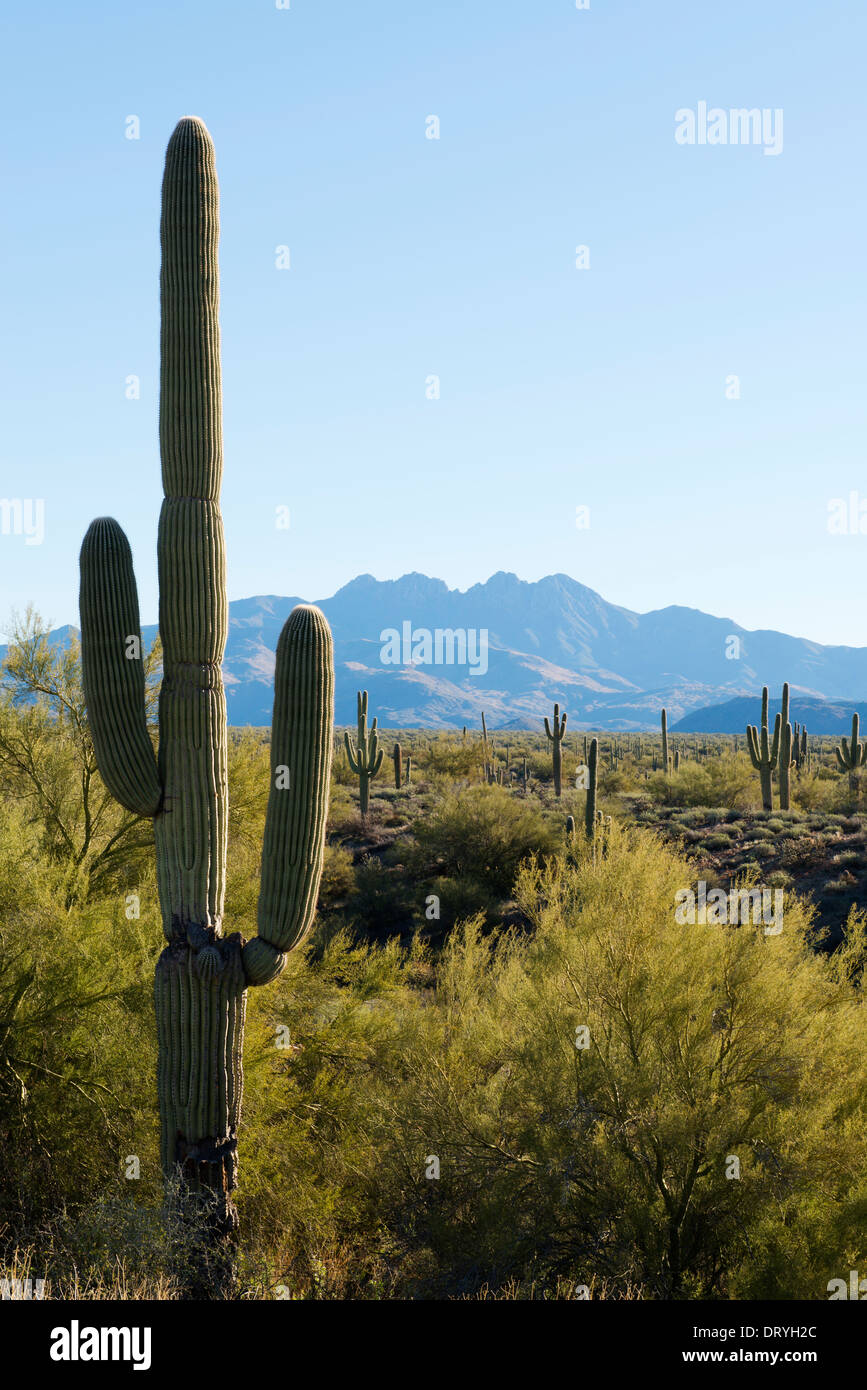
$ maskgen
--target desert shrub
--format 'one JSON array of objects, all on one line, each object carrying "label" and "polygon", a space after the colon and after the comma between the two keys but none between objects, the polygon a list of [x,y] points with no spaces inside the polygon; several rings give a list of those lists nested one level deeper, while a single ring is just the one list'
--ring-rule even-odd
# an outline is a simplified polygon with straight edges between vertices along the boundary
[{"label": "desert shrub", "polygon": [[682,762],[679,770],[668,777],[662,772],[651,774],[647,784],[648,793],[656,800],[676,806],[744,808],[754,803],[758,795],[754,774],[746,756],[739,755],[707,760],[701,763]]},{"label": "desert shrub", "polygon": [[836,775],[803,772],[793,781],[794,795],[799,807],[806,811],[828,810],[839,805],[846,800],[849,791],[844,782],[841,783]]},{"label": "desert shrub", "polygon": [[7,1235],[17,1235],[22,1222],[35,1220],[52,1207],[115,1178],[126,1154],[141,1155],[143,1168],[153,1159],[156,1137],[150,1118],[152,1089],[155,1084],[155,1026],[152,1014],[152,966],[163,942],[153,881],[132,898],[120,895],[102,902],[62,908],[64,869],[41,858],[38,832],[24,824],[18,809],[0,806],[0,1152],[0,1229],[7,1224]]},{"label": "desert shrub", "polygon": [[481,915],[486,923],[491,924],[496,918],[503,900],[497,895],[492,895],[489,885],[464,875],[459,878],[437,877],[425,884],[425,905],[432,894],[439,902],[431,902],[430,909],[440,914],[428,919],[426,905],[424,915],[419,915],[427,929],[434,932],[447,930],[455,926],[458,921]]},{"label": "desert shrub", "polygon": [[762,841],[758,841],[750,843],[743,848],[743,858],[747,860],[751,859],[762,860],[775,857],[777,851],[773,845]]},{"label": "desert shrub", "polygon": [[430,743],[424,753],[421,768],[425,776],[439,774],[451,779],[464,778],[468,779],[478,776],[483,762],[483,751],[480,736],[471,737],[469,733],[466,745],[459,739],[441,737]]},{"label": "desert shrub", "polygon": [[417,877],[468,878],[486,886],[489,892],[504,898],[509,896],[520,862],[533,853],[552,853],[562,846],[562,831],[533,804],[496,786],[476,786],[446,800],[429,818],[412,827],[417,846],[411,862]]},{"label": "desert shrub", "polygon": [[[608,860],[525,868],[518,877],[517,899],[536,924],[534,937],[488,946],[473,923],[451,938],[439,968],[438,1008],[411,1059],[419,1089],[398,1102],[404,1143],[420,1164],[424,1152],[446,1154],[446,1182],[427,1226],[438,1253],[467,1282],[533,1267],[541,1278],[597,1275],[622,1286],[632,1281],[662,1297],[679,1291],[701,1296],[747,1287],[765,1297],[819,1297],[848,1251],[866,1250],[857,1200],[864,1181],[867,1062],[852,1053],[861,1030],[859,998],[805,942],[806,916],[796,902],[788,908],[784,933],[774,938],[749,929],[677,927],[671,907],[684,874],[677,859],[648,838],[623,844],[615,830]],[[733,1153],[740,1159],[740,1182],[729,1181],[725,1166]],[[752,1230],[760,1230],[767,1260],[756,1259]],[[589,1028],[589,1046],[576,1050],[577,1026]],[[853,1148],[838,1154],[843,1131]]]},{"label": "desert shrub", "polygon": [[321,907],[328,907],[338,901],[345,900],[355,887],[355,878],[352,853],[335,844],[327,844],[324,853],[322,878],[320,882],[319,903]]},{"label": "desert shrub", "polygon": [[730,848],[733,842],[731,835],[718,833],[705,838],[702,843],[704,848],[712,850]]},{"label": "desert shrub", "polygon": [[853,849],[846,849],[835,855],[832,861],[834,865],[857,867],[862,867],[865,863],[865,854],[863,850]]},{"label": "desert shrub", "polygon": [[419,904],[420,895],[412,881],[401,871],[379,857],[371,855],[364,858],[354,871],[355,886],[347,904],[347,915],[356,928],[372,935],[381,932],[388,932],[408,927]]},{"label": "desert shrub", "polygon": [[832,894],[843,893],[850,893],[857,882],[850,872],[835,879],[830,879],[825,882],[824,887],[824,892]]}]

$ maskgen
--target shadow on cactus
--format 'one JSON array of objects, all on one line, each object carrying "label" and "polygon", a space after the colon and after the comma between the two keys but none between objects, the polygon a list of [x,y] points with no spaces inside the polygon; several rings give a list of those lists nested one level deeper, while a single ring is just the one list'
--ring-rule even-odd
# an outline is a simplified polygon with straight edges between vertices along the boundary
[{"label": "shadow on cactus", "polygon": [[158,532],[159,623],[164,659],[159,706],[159,758],[155,758],[146,723],[138,599],[129,544],[116,520],[101,517],[90,525],[82,545],[80,598],[83,674],[89,725],[101,774],[112,795],[132,813],[154,819],[160,904],[166,945],[156,968],[155,995],[159,1050],[158,1082],[162,1165],[166,1178],[212,1210],[211,1238],[233,1235],[238,1221],[232,1197],[237,1179],[237,1136],[241,1113],[243,1040],[246,988],[273,980],[312,923],[322,867],[333,729],[333,649],[329,626],[319,609],[299,604],[286,621],[277,648],[271,750],[271,780],[263,847],[256,938],[245,943],[239,933],[225,935],[223,922],[228,823],[226,702],[221,669],[228,622],[223,526],[219,503],[222,468],[221,395],[218,301],[218,188],[212,139],[202,121],[186,116],[177,126],[168,145],[162,196],[160,439],[164,496]]}]

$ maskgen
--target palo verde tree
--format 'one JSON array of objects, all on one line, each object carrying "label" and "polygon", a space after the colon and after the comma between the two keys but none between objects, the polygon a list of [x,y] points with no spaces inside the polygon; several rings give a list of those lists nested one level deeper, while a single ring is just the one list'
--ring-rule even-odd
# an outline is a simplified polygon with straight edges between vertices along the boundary
[{"label": "palo verde tree", "polygon": [[167,944],[157,964],[155,984],[162,1164],[167,1178],[180,1179],[182,1197],[203,1198],[214,1234],[225,1237],[238,1226],[232,1195],[236,1182],[246,988],[273,980],[312,922],[322,867],[333,729],[333,651],[329,627],[320,610],[300,604],[286,620],[277,648],[271,750],[271,780],[265,828],[256,938],[245,942],[239,933],[225,935],[223,921],[228,819],[226,702],[221,670],[228,624],[223,526],[219,502],[222,468],[221,388],[218,307],[218,188],[212,140],[200,119],[184,117],[168,144],[162,196],[160,441],[164,495],[158,538],[163,679],[159,699],[159,753],[156,759],[146,725],[138,600],[129,542],[116,520],[101,517],[92,523],[82,543],[80,600],[84,683],[89,724],[102,779],[119,802],[135,815],[153,817],[160,905]]},{"label": "palo verde tree", "polygon": [[[21,617],[14,616],[0,686],[0,793],[6,802],[19,805],[29,823],[38,828],[41,847],[53,863],[63,867],[65,908],[135,883],[145,864],[149,837],[144,819],[121,809],[101,780],[85,711],[80,646],[74,633],[65,645],[51,640],[48,628],[31,608]],[[159,649],[158,641],[142,657],[147,722],[155,715]]]}]

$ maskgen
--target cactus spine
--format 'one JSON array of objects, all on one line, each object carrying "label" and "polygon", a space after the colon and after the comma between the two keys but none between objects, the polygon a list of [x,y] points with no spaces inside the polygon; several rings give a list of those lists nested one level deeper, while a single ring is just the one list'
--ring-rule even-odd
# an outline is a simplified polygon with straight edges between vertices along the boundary
[{"label": "cactus spine", "polygon": [[393,756],[394,770],[395,788],[399,790],[402,784],[402,752],[400,742],[394,744]]},{"label": "cactus spine", "polygon": [[240,934],[223,935],[228,812],[226,703],[221,671],[228,622],[223,529],[218,497],[223,473],[218,305],[218,190],[213,145],[204,123],[189,116],[179,122],[168,145],[162,194],[160,441],[164,495],[158,538],[163,677],[159,705],[159,755],[155,761],[145,719],[143,664],[129,652],[140,648],[139,608],[129,543],[115,520],[101,517],[91,524],[82,543],[80,599],[83,673],[88,719],[98,764],[107,788],[130,812],[154,818],[159,895],[166,946],[157,964],[155,982],[162,1167],[168,1179],[180,1172],[182,1195],[209,1198],[212,1233],[226,1237],[238,1224],[232,1197],[237,1178],[237,1132],[241,1114],[243,1036],[246,988],[273,980],[312,922],[322,867],[332,747],[333,657],[330,629],[319,609],[298,605],[285,624],[277,648],[269,798],[263,849],[257,937],[245,944]]},{"label": "cactus spine", "polygon": [[847,740],[845,736],[841,738],[841,744],[835,748],[835,752],[838,768],[842,771],[848,771],[850,788],[856,792],[858,788],[858,769],[867,762],[867,743],[863,744],[859,742],[859,715],[854,713],[852,723],[851,739]]},{"label": "cactus spine", "polygon": [[757,730],[755,726],[748,725],[746,731],[748,749],[753,766],[760,774],[763,808],[768,811],[773,810],[772,772],[777,766],[781,732],[781,714],[776,715],[773,740],[769,740],[768,713],[768,688],[763,686],[762,699],[761,730]]},{"label": "cactus spine", "polygon": [[585,808],[585,833],[588,840],[592,841],[595,834],[596,820],[598,741],[595,737],[590,740],[587,769],[588,767]]},{"label": "cactus spine", "polygon": [[547,738],[552,743],[554,791],[557,798],[561,797],[562,765],[562,745],[568,716],[564,713],[561,721],[559,704],[555,702],[553,714],[553,732],[547,716],[544,717],[544,725]]},{"label": "cactus spine", "polygon": [[383,758],[383,751],[378,745],[377,718],[374,719],[369,732],[367,726],[368,704],[368,691],[357,692],[357,740],[354,748],[347,730],[344,734],[345,746],[351,770],[359,779],[360,810],[362,817],[366,817],[369,806],[369,791],[371,778],[375,777],[381,766]]}]

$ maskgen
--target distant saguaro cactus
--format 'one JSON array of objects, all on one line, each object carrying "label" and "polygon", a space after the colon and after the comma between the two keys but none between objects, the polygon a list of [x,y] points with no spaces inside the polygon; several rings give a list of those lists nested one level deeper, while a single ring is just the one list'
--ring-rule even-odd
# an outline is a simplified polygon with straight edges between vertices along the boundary
[{"label": "distant saguaro cactus", "polygon": [[312,922],[322,868],[332,748],[334,656],[328,623],[318,608],[296,606],[283,627],[277,648],[271,750],[271,778],[263,845],[257,936],[249,941],[223,932],[228,823],[226,702],[221,671],[228,621],[223,526],[219,504],[222,446],[218,303],[218,191],[213,144],[204,123],[188,116],[179,122],[168,144],[162,193],[160,441],[164,495],[157,542],[163,671],[159,708],[159,753],[156,761],[146,723],[138,598],[129,543],[116,520],[99,517],[87,530],[80,554],[82,661],[88,721],[101,774],[109,791],[129,812],[154,819],[157,878],[166,946],[157,962],[155,982],[162,1165],[167,1178],[181,1177],[181,1196],[207,1200],[210,1231],[224,1238],[238,1225],[232,1196],[236,1183],[246,988],[273,980]]},{"label": "distant saguaro cactus", "polygon": [[553,732],[547,716],[544,717],[544,725],[547,738],[552,744],[553,768],[553,776],[555,796],[559,798],[561,794],[562,770],[562,755],[561,750],[568,716],[564,713],[561,720],[559,703],[555,703],[553,714]]},{"label": "distant saguaro cactus", "polygon": [[598,741],[595,737],[590,740],[588,759],[588,771],[585,807],[585,830],[586,838],[592,841],[595,834],[596,820],[597,780],[598,752]]},{"label": "distant saguaro cactus", "polygon": [[667,725],[667,712],[664,707],[661,711],[662,756],[662,767],[667,777],[671,771],[670,764]]},{"label": "distant saguaro cactus", "polygon": [[345,746],[351,770],[359,779],[360,810],[362,817],[366,816],[369,806],[369,792],[371,779],[376,776],[381,766],[383,758],[383,751],[378,745],[377,718],[374,719],[369,732],[367,726],[368,704],[368,691],[357,692],[357,741],[354,749],[347,730],[344,734]]},{"label": "distant saguaro cactus", "polygon": [[849,787],[854,791],[858,790],[859,775],[858,771],[867,761],[867,743],[863,744],[859,741],[859,716],[856,712],[853,716],[852,724],[851,739],[847,740],[845,736],[841,738],[841,744],[834,749],[839,770],[849,772]]},{"label": "distant saguaro cactus", "polygon": [[773,741],[769,738],[768,715],[768,688],[764,686],[762,696],[761,729],[757,730],[756,726],[748,725],[746,731],[748,749],[753,766],[760,774],[763,808],[769,811],[773,809],[772,773],[777,765],[781,731],[781,715],[777,714],[774,728]]},{"label": "distant saguaro cactus", "polygon": [[394,770],[395,788],[399,790],[402,785],[402,751],[400,743],[398,742],[394,744],[393,756]]},{"label": "distant saguaro cactus", "polygon": [[778,775],[780,810],[790,810],[790,770],[796,765],[795,748],[792,726],[789,719],[789,684],[783,683],[780,719],[780,740],[778,756]]}]

